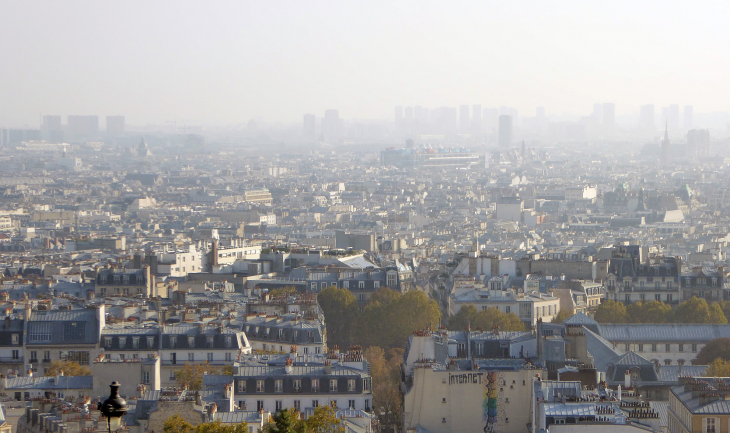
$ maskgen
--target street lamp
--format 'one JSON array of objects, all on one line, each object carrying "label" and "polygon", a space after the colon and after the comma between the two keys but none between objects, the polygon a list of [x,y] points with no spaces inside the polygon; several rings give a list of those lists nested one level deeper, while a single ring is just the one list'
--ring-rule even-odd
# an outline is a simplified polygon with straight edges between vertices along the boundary
[{"label": "street lamp", "polygon": [[110,396],[102,403],[98,403],[98,409],[107,419],[109,433],[116,431],[121,427],[121,420],[128,410],[126,401],[120,397],[118,392],[120,385],[117,381],[113,381],[110,386],[111,390]]}]

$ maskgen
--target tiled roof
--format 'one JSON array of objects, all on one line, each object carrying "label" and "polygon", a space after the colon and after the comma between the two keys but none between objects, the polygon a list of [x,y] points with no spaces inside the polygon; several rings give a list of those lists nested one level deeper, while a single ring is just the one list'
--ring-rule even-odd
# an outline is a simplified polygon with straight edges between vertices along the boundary
[{"label": "tiled roof", "polygon": [[610,341],[627,341],[648,342],[655,341],[662,342],[667,341],[690,342],[705,342],[719,338],[730,338],[730,325],[694,324],[603,324],[599,326],[600,335]]}]

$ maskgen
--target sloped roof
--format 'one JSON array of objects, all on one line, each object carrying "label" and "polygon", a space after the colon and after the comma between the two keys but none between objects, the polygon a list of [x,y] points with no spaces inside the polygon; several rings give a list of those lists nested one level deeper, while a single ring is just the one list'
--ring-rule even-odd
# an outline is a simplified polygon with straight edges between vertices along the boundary
[{"label": "sloped roof", "polygon": [[720,338],[730,338],[730,325],[696,324],[600,324],[599,329],[600,335],[604,338],[610,341],[623,341],[649,342],[653,341],[662,342],[668,341],[689,342],[705,342]]},{"label": "sloped roof", "polygon": [[569,318],[564,320],[563,323],[567,325],[596,325],[599,323],[582,312],[578,312]]}]

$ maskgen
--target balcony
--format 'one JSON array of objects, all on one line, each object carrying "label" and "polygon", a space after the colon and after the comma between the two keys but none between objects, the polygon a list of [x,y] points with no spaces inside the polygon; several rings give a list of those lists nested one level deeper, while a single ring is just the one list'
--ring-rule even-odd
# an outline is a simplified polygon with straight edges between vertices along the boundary
[{"label": "balcony", "polygon": [[0,357],[0,364],[23,364],[24,362],[24,357],[20,356],[21,357]]}]

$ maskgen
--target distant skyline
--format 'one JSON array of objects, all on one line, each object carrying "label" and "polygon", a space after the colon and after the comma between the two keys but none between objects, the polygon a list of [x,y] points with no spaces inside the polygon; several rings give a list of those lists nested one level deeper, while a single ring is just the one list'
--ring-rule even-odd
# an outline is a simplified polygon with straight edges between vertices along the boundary
[{"label": "distant skyline", "polygon": [[571,1],[551,2],[358,2],[154,2],[150,3],[26,1],[0,3],[0,53],[0,126],[38,126],[42,114],[83,115],[124,115],[128,125],[163,124],[169,121],[192,124],[243,124],[256,117],[268,122],[301,123],[303,114],[314,113],[319,121],[327,109],[337,109],[342,119],[392,119],[394,106],[454,107],[477,104],[487,107],[510,106],[531,117],[538,106],[546,108],[546,115],[591,115],[593,103],[615,103],[616,117],[638,114],[642,105],[654,104],[657,115],[671,104],[693,105],[696,113],[729,111],[730,91],[725,78],[730,66],[730,35],[724,23],[730,4],[719,2],[620,1],[607,3]]}]

